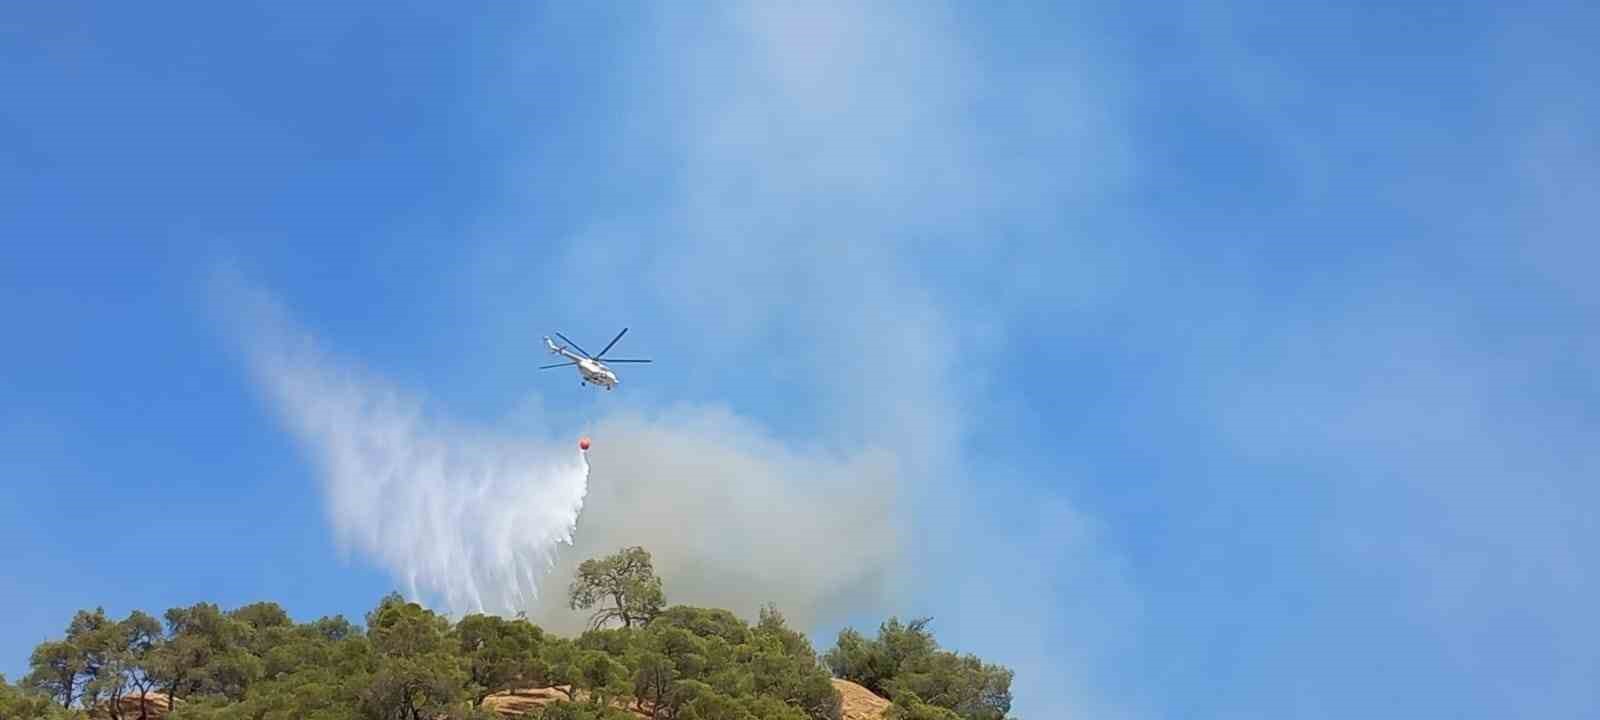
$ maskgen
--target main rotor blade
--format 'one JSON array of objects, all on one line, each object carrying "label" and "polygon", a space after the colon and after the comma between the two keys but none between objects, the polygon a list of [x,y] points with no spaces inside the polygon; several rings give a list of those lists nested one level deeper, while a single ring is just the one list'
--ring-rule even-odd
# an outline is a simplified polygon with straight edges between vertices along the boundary
[{"label": "main rotor blade", "polygon": [[596,359],[602,359],[606,353],[611,349],[622,336],[628,332],[628,328],[626,327],[594,357]]},{"label": "main rotor blade", "polygon": [[576,365],[576,361],[568,361],[568,362],[550,365],[542,366],[537,369],[541,369],[540,370],[556,368],[569,366]]},{"label": "main rotor blade", "polygon": [[558,332],[555,334],[571,346],[576,349],[586,357],[593,358],[590,354],[570,339]]},{"label": "main rotor blade", "polygon": [[607,359],[603,361],[608,364],[615,363],[651,363],[653,360],[645,359]]}]

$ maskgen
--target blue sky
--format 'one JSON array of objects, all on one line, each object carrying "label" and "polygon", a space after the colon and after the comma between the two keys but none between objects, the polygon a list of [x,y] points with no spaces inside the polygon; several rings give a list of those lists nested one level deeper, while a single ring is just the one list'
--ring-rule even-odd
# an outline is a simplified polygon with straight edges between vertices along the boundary
[{"label": "blue sky", "polygon": [[[20,677],[33,644],[59,633],[74,609],[104,604],[110,612],[275,598],[299,617],[362,612],[398,582],[378,562],[340,543],[326,503],[327,474],[286,427],[238,344],[260,330],[231,314],[213,279],[233,267],[343,363],[426,405],[456,439],[478,432],[559,442],[588,427],[710,458],[722,443],[759,493],[727,514],[765,518],[758,501],[794,497],[796,522],[820,521],[814,486],[873,510],[820,561],[883,580],[883,592],[852,594],[811,616],[819,638],[843,623],[928,613],[946,644],[1015,666],[1018,714],[1147,717],[1580,717],[1600,710],[1596,500],[1600,228],[1596,10],[1582,3],[1347,4],[1187,3],[1159,8],[1105,4],[828,4],[516,9],[396,3],[328,7],[179,3],[156,7],[60,2],[17,10],[0,28],[0,231],[5,349],[0,359],[0,542],[12,550],[0,598],[0,673]],[[555,329],[597,343],[627,324],[626,351],[657,358],[605,398],[529,368],[547,361],[537,338]],[[717,484],[649,474],[650,457],[597,452],[590,513],[627,482],[726,500]],[[610,539],[671,540],[598,519]]]}]

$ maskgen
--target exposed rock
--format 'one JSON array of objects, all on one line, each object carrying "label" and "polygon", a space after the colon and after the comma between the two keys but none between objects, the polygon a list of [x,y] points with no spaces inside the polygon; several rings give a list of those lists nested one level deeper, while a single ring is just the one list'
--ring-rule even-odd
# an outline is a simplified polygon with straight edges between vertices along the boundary
[{"label": "exposed rock", "polygon": [[[504,718],[519,718],[529,714],[550,703],[570,701],[561,686],[507,691],[491,694],[483,700],[482,707]],[[858,684],[843,679],[833,679],[832,683],[842,697],[842,720],[882,720],[889,706],[890,702]],[[616,703],[617,707],[624,708],[638,717],[648,718],[649,714],[629,705]],[[587,701],[586,693],[579,691],[576,697],[579,702]]]},{"label": "exposed rock", "polygon": [[[146,716],[150,720],[158,720],[172,711],[172,703],[169,697],[163,693],[151,692],[146,694],[144,700]],[[121,697],[116,706],[119,712],[114,714],[124,720],[138,720],[141,716],[141,698],[136,694]],[[90,715],[97,720],[106,720],[113,717],[110,704],[98,706]]]},{"label": "exposed rock", "polygon": [[882,720],[891,702],[877,695],[863,686],[847,680],[835,678],[831,681],[841,695],[843,702],[843,720]]},{"label": "exposed rock", "polygon": [[[525,689],[498,692],[485,697],[480,706],[504,718],[517,718],[527,715],[547,704],[570,701],[562,686]],[[648,718],[649,714],[621,702],[613,702],[614,706],[628,711],[642,718]],[[576,694],[576,702],[588,702],[588,694],[580,690]]]}]

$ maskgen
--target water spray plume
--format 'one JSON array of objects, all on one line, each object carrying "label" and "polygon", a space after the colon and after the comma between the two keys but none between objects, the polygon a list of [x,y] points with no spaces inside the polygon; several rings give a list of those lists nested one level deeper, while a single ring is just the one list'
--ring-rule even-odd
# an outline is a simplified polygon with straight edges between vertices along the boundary
[{"label": "water spray plume", "polygon": [[558,547],[570,543],[587,490],[589,464],[581,454],[569,455],[546,444],[428,418],[419,400],[355,366],[325,355],[270,305],[256,304],[248,346],[252,367],[283,421],[315,463],[324,485],[330,522],[341,545],[363,553],[395,575],[413,599],[439,598],[453,613],[486,612],[508,615],[535,606],[541,581],[555,563]]}]

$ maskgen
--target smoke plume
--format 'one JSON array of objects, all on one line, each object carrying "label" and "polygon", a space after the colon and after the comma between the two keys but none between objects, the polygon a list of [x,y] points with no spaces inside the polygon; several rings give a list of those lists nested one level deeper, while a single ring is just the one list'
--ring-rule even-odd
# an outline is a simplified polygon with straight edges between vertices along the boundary
[{"label": "smoke plume", "polygon": [[[841,621],[847,613],[882,602],[891,570],[900,559],[902,533],[891,511],[900,492],[902,469],[894,454],[872,447],[840,454],[819,448],[800,448],[773,438],[763,426],[718,407],[693,405],[668,407],[656,413],[616,412],[595,424],[591,492],[578,525],[572,552],[564,552],[550,578],[566,582],[579,561],[634,544],[650,549],[670,602],[725,608],[752,619],[763,604],[775,602],[797,627]],[[546,596],[534,616],[559,631],[576,630],[583,618],[567,610],[558,597]]]},{"label": "smoke plume", "polygon": [[651,550],[671,602],[728,608],[751,618],[762,604],[775,603],[798,625],[839,619],[853,607],[880,599],[889,570],[899,557],[901,532],[889,512],[899,492],[901,469],[895,453],[866,446],[846,454],[779,442],[762,426],[718,406],[680,405],[650,413],[620,410],[594,423],[593,479],[588,459],[564,440],[558,445],[503,434],[487,427],[452,423],[425,412],[422,398],[324,350],[269,297],[231,281],[229,291],[248,310],[241,335],[257,384],[310,458],[322,480],[328,518],[340,542],[395,575],[411,597],[455,612],[526,613],[553,630],[579,630],[586,616],[566,607],[564,590],[578,562],[636,544]]}]

